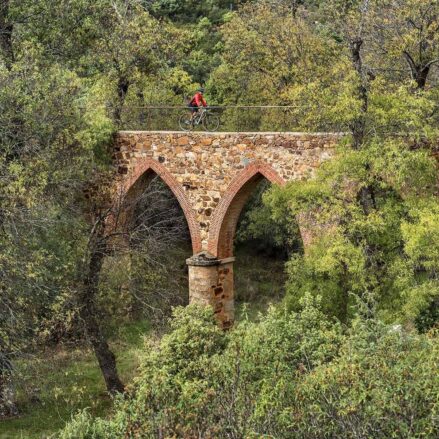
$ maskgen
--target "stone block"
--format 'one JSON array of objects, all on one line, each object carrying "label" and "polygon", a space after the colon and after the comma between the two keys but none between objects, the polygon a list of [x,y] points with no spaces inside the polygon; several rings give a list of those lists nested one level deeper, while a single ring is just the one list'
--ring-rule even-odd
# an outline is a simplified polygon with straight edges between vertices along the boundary
[{"label": "stone block", "polygon": [[201,139],[201,144],[205,146],[210,146],[212,143],[212,138],[209,137],[205,137]]},{"label": "stone block", "polygon": [[189,143],[189,138],[187,136],[183,136],[183,137],[178,138],[177,143],[179,145],[188,145]]}]

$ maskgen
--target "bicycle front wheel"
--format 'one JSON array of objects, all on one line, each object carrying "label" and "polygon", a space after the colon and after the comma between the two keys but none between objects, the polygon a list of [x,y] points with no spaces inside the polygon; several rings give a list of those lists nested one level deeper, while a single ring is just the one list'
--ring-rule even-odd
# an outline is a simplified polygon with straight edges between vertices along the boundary
[{"label": "bicycle front wheel", "polygon": [[218,128],[220,124],[220,120],[218,116],[216,115],[210,114],[206,114],[205,118],[203,120],[203,126],[206,131],[216,131]]},{"label": "bicycle front wheel", "polygon": [[190,117],[187,113],[185,113],[181,115],[179,119],[179,126],[181,130],[186,131],[191,131],[193,128],[193,123]]}]

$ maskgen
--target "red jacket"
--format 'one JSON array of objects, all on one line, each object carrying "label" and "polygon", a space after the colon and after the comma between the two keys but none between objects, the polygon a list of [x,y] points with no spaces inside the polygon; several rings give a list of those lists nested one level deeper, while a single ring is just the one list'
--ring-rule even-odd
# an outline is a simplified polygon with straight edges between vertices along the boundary
[{"label": "red jacket", "polygon": [[191,105],[195,105],[199,107],[204,106],[202,107],[207,107],[207,103],[205,99],[203,97],[202,93],[198,92],[193,96],[193,97],[190,103]]}]

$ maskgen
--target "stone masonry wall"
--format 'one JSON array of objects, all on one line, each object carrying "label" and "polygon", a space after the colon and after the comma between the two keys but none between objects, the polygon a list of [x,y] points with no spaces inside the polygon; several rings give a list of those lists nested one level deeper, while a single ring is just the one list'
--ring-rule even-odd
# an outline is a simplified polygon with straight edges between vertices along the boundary
[{"label": "stone masonry wall", "polygon": [[257,174],[279,184],[292,180],[311,178],[321,163],[331,157],[341,134],[333,133],[218,133],[150,132],[122,131],[117,134],[114,150],[114,161],[119,177],[119,182],[126,192],[144,172],[151,170],[158,174],[167,183],[180,202],[189,224],[193,243],[194,253],[205,249],[215,254],[218,237],[211,235],[220,233],[222,222],[241,187]]}]

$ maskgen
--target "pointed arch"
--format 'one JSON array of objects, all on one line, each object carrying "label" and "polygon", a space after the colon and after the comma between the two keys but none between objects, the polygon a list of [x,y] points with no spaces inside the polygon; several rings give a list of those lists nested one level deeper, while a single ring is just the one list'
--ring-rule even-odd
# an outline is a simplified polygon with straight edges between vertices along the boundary
[{"label": "pointed arch", "polygon": [[282,186],[286,183],[280,175],[269,165],[260,161],[255,161],[250,164],[233,179],[214,212],[209,232],[208,251],[212,254],[220,259],[227,258],[233,256],[233,241],[239,217],[243,207],[250,196],[261,180],[265,178],[271,182]]},{"label": "pointed arch", "polygon": [[200,228],[195,216],[195,213],[182,187],[169,171],[160,163],[150,158],[145,158],[137,161],[135,166],[132,172],[122,184],[122,196],[125,198],[138,181],[144,176],[150,172],[152,172],[159,176],[164,183],[168,186],[177,199],[186,219],[189,228],[192,244],[193,252],[197,253],[201,251],[201,239]]}]

